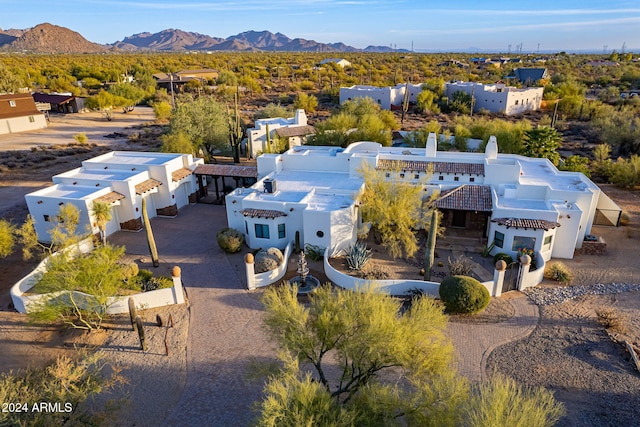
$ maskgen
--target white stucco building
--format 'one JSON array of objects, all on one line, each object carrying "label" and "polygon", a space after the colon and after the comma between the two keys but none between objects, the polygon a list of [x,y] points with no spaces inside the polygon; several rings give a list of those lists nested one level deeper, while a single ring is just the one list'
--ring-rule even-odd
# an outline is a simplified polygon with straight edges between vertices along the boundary
[{"label": "white stucco building", "polygon": [[267,132],[273,144],[275,144],[276,137],[287,138],[290,148],[304,143],[307,136],[315,133],[315,129],[307,124],[307,117],[304,109],[297,109],[294,116],[290,118],[268,118],[256,120],[253,128],[247,128],[247,140],[248,145],[247,149],[250,157],[254,158],[263,153],[272,151],[274,147],[268,147],[268,143]]},{"label": "white stucco building", "polygon": [[616,209],[615,205],[597,186],[581,173],[558,171],[550,161],[507,154],[499,154],[495,137],[491,138],[484,153],[438,152],[435,134],[431,134],[426,149],[385,147],[373,142],[354,143],[345,149],[333,147],[296,147],[281,155],[270,154],[258,157],[258,182],[250,188],[237,189],[226,196],[228,225],[244,233],[251,248],[275,246],[282,248],[299,233],[301,242],[330,248],[335,253],[355,242],[359,224],[358,197],[365,184],[358,171],[364,162],[387,173],[388,178],[421,185],[427,175],[429,180],[425,187],[425,195],[437,191],[440,195],[436,205],[443,214],[443,225],[448,228],[466,229],[485,239],[487,245],[493,244],[492,254],[503,252],[513,255],[521,248],[532,249],[546,260],[552,258],[573,258],[574,250],[581,247],[585,237],[590,231],[600,206]]},{"label": "white stucco building", "polygon": [[109,203],[112,207],[112,218],[106,227],[107,235],[119,230],[140,230],[143,225],[141,207],[142,199],[147,198],[147,209],[149,217],[161,216],[176,216],[180,208],[196,200],[197,180],[193,172],[198,164],[203,164],[203,159],[194,159],[191,155],[162,153],[129,152],[115,151],[84,161],[81,167],[52,177],[53,185],[25,195],[30,214],[34,220],[39,241],[50,242],[49,234],[61,206],[65,204],[72,204],[80,210],[80,218],[79,231],[89,230],[93,234],[99,233],[92,213],[93,203],[97,201]]},{"label": "white stucco building", "polygon": [[511,87],[501,83],[497,84],[485,84],[473,82],[464,82],[458,81],[445,84],[445,95],[451,100],[455,92],[463,92],[469,94],[473,99],[473,106],[474,112],[483,109],[496,113],[502,113],[508,115],[520,114],[529,111],[539,110],[543,95],[544,88],[540,87],[520,88]]},{"label": "white stucco building", "polygon": [[340,87],[339,100],[340,104],[358,98],[371,98],[383,109],[388,110],[401,108],[406,91],[409,90],[409,102],[415,103],[418,95],[422,90],[422,85],[402,83],[392,87],[382,87],[363,85],[356,85],[349,87]]},{"label": "white stucco building", "polygon": [[39,111],[33,98],[30,93],[20,93],[16,94],[0,94],[0,134],[7,134],[46,128],[48,124],[43,112]]}]

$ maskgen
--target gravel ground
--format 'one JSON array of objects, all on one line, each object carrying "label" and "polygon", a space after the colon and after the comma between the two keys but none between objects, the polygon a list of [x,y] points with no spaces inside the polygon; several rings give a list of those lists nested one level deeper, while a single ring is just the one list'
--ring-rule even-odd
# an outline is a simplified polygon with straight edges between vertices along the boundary
[{"label": "gravel ground", "polygon": [[[612,306],[627,318],[626,325],[629,331],[624,338],[631,340],[638,346],[640,337],[640,291],[594,295],[583,291],[573,290],[580,295],[565,301],[540,306],[541,319],[535,331],[525,339],[507,344],[496,349],[489,357],[487,365],[489,372],[497,371],[516,379],[519,383],[536,386],[543,386],[553,391],[556,397],[565,404],[568,413],[557,425],[562,427],[623,426],[640,426],[640,376],[624,347],[614,341],[605,328],[597,320],[595,309]],[[612,286],[611,291],[620,290]]]}]

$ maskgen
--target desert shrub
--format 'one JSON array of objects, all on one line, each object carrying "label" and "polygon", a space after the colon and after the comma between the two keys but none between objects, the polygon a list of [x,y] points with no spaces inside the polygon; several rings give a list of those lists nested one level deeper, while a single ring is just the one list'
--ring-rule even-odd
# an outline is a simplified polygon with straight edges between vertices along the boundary
[{"label": "desert shrub", "polygon": [[465,276],[447,276],[441,283],[439,290],[440,297],[447,310],[454,313],[477,313],[483,310],[490,302],[490,295],[487,289],[477,280],[471,277]]},{"label": "desert shrub", "polygon": [[494,264],[498,262],[500,260],[504,260],[507,265],[508,266],[512,264],[513,262],[513,258],[509,255],[505,253],[501,252],[496,254],[493,258]]},{"label": "desert shrub", "polygon": [[153,273],[149,270],[144,269],[140,269],[137,275],[140,279],[140,280],[145,281],[145,282],[149,280],[153,277]]},{"label": "desert shrub", "polygon": [[80,133],[74,134],[73,137],[76,142],[80,144],[86,144],[88,140],[86,133],[82,132]]},{"label": "desert shrub", "polygon": [[625,335],[628,331],[627,325],[628,321],[628,318],[613,307],[606,307],[604,308],[596,309],[596,314],[600,323],[606,327],[606,328]]},{"label": "desert shrub", "polygon": [[354,270],[362,270],[367,264],[371,258],[373,252],[369,249],[367,249],[366,242],[362,241],[358,241],[345,250],[345,259],[347,263],[349,269]]},{"label": "desert shrub", "polygon": [[569,268],[562,263],[558,262],[549,265],[545,271],[544,276],[545,278],[564,283],[567,283],[571,281],[573,277],[573,275]]},{"label": "desert shrub", "polygon": [[274,270],[283,262],[284,258],[280,250],[274,247],[266,249],[262,249],[255,254],[254,268],[256,273],[261,273],[269,271]]},{"label": "desert shrub", "polygon": [[126,263],[122,263],[122,268],[123,280],[127,280],[139,274],[139,269],[138,265],[134,262],[128,262]]},{"label": "desert shrub", "polygon": [[216,235],[219,246],[226,252],[229,253],[236,253],[241,250],[245,240],[243,234],[239,231],[235,229],[229,228],[224,228]]},{"label": "desert shrub", "polygon": [[143,292],[151,291],[159,289],[169,288],[173,286],[173,280],[166,276],[161,276],[157,277],[151,277],[150,279],[143,283],[142,288]]},{"label": "desert shrub", "polygon": [[360,272],[360,277],[367,280],[385,280],[391,278],[391,272],[387,266],[371,263],[365,266]]},{"label": "desert shrub", "polygon": [[314,261],[318,261],[322,259],[323,259],[325,248],[320,247],[316,245],[306,244],[305,247],[304,252],[305,250],[305,255],[309,260]]},{"label": "desert shrub", "polygon": [[474,265],[472,261],[468,258],[463,255],[453,260],[448,256],[448,266],[449,272],[451,276],[470,276],[473,270]]}]

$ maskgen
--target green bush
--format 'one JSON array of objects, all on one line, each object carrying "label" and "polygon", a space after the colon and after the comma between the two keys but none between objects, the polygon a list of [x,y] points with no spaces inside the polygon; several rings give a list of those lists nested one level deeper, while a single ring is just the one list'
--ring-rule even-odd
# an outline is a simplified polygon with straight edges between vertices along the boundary
[{"label": "green bush", "polygon": [[573,277],[573,275],[568,267],[567,267],[562,263],[556,262],[548,266],[544,274],[545,278],[553,280],[564,283],[567,283],[571,281]]},{"label": "green bush", "polygon": [[128,262],[126,263],[121,263],[122,267],[123,279],[127,280],[139,274],[139,269],[138,265],[134,262]]},{"label": "green bush", "polygon": [[483,310],[490,302],[490,295],[487,289],[477,280],[471,277],[465,276],[447,276],[441,283],[439,290],[440,297],[447,311],[455,313],[477,313]]},{"label": "green bush", "polygon": [[240,231],[230,228],[225,228],[217,234],[217,240],[219,245],[225,252],[230,253],[235,253],[240,251],[244,243],[244,235]]},{"label": "green bush", "polygon": [[316,245],[306,244],[305,246],[305,250],[304,250],[306,258],[307,258],[312,261],[318,261],[323,259],[324,255],[325,248]]},{"label": "green bush", "polygon": [[501,252],[495,255],[493,259],[494,263],[494,265],[500,260],[502,260],[506,262],[507,266],[511,265],[513,262],[513,258],[509,255],[505,253]]},{"label": "green bush", "polygon": [[141,281],[145,282],[149,280],[153,277],[153,273],[149,270],[143,269],[141,271],[140,269],[137,275],[140,279]]}]

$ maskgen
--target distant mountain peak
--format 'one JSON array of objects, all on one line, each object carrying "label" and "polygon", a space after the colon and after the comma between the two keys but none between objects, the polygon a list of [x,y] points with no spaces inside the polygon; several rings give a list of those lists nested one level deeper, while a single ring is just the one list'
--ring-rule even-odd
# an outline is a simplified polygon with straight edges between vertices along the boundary
[{"label": "distant mountain peak", "polygon": [[[155,33],[142,32],[127,36],[122,40],[106,46],[90,42],[78,33],[67,28],[45,22],[32,28],[21,30],[12,29],[3,31],[0,28],[0,50],[11,51],[22,51],[44,53],[82,53],[103,52],[109,49],[132,51],[179,51],[192,50],[215,51],[296,51],[319,52],[353,52],[362,50],[340,43],[322,43],[301,38],[292,39],[280,32],[274,33],[267,30],[250,30],[225,38],[217,37],[171,28],[165,29]],[[369,46],[364,51],[379,52],[392,52],[391,48],[379,46]]]}]

